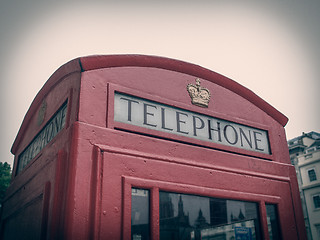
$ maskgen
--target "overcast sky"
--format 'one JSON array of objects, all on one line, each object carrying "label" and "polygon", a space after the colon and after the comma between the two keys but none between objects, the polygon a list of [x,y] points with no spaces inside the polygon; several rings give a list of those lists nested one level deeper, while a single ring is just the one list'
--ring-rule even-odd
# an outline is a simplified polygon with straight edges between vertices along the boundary
[{"label": "overcast sky", "polygon": [[102,1],[94,0],[88,1],[0,0],[0,107],[1,113],[0,124],[1,128],[0,161],[12,164],[13,160],[10,150],[23,119],[32,101],[45,82],[56,69],[68,61],[77,57],[96,54],[125,54],[130,53],[162,56],[181,60],[196,64],[231,78],[254,92],[288,117],[289,121],[286,127],[287,138],[291,139],[305,132],[315,131],[320,132],[320,108],[318,102],[320,66],[320,0],[265,0],[157,1]]}]

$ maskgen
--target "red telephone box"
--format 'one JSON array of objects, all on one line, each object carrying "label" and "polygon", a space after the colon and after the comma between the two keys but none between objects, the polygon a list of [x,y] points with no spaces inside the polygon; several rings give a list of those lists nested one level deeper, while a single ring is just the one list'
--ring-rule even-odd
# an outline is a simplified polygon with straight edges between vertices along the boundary
[{"label": "red telephone box", "polygon": [[303,217],[295,171],[290,162],[284,128],[287,118],[248,89],[221,75],[193,64],[160,57],[135,55],[84,56],[65,64],[52,75],[35,98],[26,115],[12,148],[15,158],[12,181],[3,204],[1,227],[1,239],[121,239],[125,240],[166,239],[200,240],[209,239],[306,239]]}]

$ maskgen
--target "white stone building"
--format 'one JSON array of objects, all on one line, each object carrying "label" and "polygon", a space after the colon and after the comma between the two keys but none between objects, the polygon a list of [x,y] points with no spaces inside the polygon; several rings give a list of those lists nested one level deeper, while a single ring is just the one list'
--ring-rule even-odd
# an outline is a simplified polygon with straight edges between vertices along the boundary
[{"label": "white stone building", "polygon": [[300,136],[295,138],[288,141],[289,151],[292,164],[295,166],[296,170],[302,203],[306,227],[309,240],[315,240],[320,239],[320,134],[315,132],[308,133],[304,133]]}]

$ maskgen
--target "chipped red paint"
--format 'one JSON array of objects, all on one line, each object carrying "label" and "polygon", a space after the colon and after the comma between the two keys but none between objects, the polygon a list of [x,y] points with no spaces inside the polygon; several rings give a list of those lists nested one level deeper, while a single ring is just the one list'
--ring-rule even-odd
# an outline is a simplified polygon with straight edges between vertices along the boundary
[{"label": "chipped red paint", "polygon": [[[150,230],[152,239],[159,239],[159,190],[257,202],[259,206],[261,227],[263,239],[268,239],[267,221],[265,203],[277,204],[281,231],[283,239],[306,239],[304,224],[295,170],[290,163],[284,128],[287,118],[251,91],[230,79],[197,65],[161,57],[136,55],[111,55],[82,57],[65,64],[52,75],[36,96],[25,117],[12,148],[15,159],[12,182],[4,199],[1,226],[1,238],[6,239],[17,238],[35,239],[131,239],[131,187],[137,187],[150,189]],[[255,152],[177,135],[114,121],[114,92],[119,92],[173,107],[267,131],[270,147],[270,154]],[[38,134],[66,100],[69,100],[65,126],[28,164],[20,173],[16,174],[19,156]],[[192,104],[186,88],[187,84],[194,83],[196,78],[201,78],[201,85],[208,89],[212,95],[208,108],[201,108]],[[42,124],[38,124],[38,112],[44,100],[48,103]]]}]

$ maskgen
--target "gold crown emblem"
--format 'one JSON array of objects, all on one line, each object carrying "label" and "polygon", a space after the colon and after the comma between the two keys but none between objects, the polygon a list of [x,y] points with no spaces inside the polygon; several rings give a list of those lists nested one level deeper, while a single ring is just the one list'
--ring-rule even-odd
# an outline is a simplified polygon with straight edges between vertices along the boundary
[{"label": "gold crown emblem", "polygon": [[192,84],[191,83],[187,85],[187,90],[191,98],[192,105],[193,104],[202,107],[208,107],[208,104],[210,100],[211,94],[210,96],[210,91],[206,88],[200,86],[201,81],[200,80],[198,77],[195,81],[196,81],[196,85]]}]

